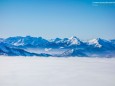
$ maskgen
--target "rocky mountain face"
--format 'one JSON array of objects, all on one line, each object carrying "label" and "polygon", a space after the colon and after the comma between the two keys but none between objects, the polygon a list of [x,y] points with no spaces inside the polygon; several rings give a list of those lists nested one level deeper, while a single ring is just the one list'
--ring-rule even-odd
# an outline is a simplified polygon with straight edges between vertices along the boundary
[{"label": "rocky mountain face", "polygon": [[[114,52],[115,54],[115,39],[111,40],[107,40],[99,38],[90,40],[89,41],[85,41],[85,42],[80,40],[80,39],[75,36],[73,36],[70,38],[63,38],[65,39],[57,38],[49,40],[47,40],[41,37],[35,37],[27,36],[25,37],[17,36],[15,37],[10,37],[5,39],[1,38],[0,39],[0,55],[16,56],[61,56],[59,57],[64,56],[71,56],[88,57],[94,56],[97,57],[95,56],[106,57],[113,57],[115,56]],[[49,50],[47,52],[45,52],[38,53],[27,51],[27,49],[41,49],[47,50],[45,49]],[[64,51],[60,54],[57,54],[53,55],[51,52],[51,51],[55,51],[56,49],[56,53],[57,52],[61,50]],[[49,51],[50,51],[50,54],[48,54],[48,52]]]}]

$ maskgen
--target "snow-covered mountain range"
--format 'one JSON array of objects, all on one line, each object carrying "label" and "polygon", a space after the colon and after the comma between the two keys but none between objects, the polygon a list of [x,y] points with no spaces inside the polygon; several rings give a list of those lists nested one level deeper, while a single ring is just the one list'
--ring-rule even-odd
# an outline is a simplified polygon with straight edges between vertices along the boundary
[{"label": "snow-covered mountain range", "polygon": [[[107,40],[99,38],[90,40],[85,42],[81,40],[75,36],[73,36],[70,38],[62,38],[64,39],[58,38],[47,40],[41,37],[34,37],[28,36],[24,37],[20,36],[15,36],[17,37],[10,37],[5,39],[1,38],[0,39],[0,55],[17,56],[59,56],[59,57],[63,56],[67,57],[68,56],[78,56],[82,57],[86,56],[88,57],[92,56],[97,57],[95,56],[106,57],[114,57],[115,55],[115,39],[109,40]],[[37,52],[38,51],[40,52]],[[61,53],[58,53],[59,52]]]}]

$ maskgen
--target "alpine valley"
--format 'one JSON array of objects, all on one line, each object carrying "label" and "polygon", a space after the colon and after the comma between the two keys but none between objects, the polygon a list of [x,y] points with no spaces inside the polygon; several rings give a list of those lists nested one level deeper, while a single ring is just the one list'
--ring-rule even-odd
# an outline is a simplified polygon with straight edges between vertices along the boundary
[{"label": "alpine valley", "polygon": [[17,37],[11,37],[4,39],[5,38],[0,38],[0,55],[11,56],[42,56],[46,57],[50,56],[55,57],[87,57],[107,57],[107,58],[111,57],[115,57],[115,39],[109,40],[107,40],[99,38],[94,39],[87,41],[83,41],[78,38],[75,36],[74,36],[70,38],[63,38],[65,39],[58,38],[47,40],[41,37],[34,37],[28,36],[24,37],[20,36],[15,36]]}]

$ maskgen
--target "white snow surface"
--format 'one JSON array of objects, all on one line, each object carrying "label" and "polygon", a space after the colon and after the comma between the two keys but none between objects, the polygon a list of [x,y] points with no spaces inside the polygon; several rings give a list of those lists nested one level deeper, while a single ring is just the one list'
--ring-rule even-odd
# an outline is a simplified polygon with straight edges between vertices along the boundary
[{"label": "white snow surface", "polygon": [[99,44],[98,39],[93,39],[89,41],[89,44],[95,44],[95,46],[100,48],[101,47],[103,46]]},{"label": "white snow surface", "polygon": [[66,58],[48,57],[49,58],[41,57],[12,57],[0,56],[0,86],[115,86],[115,58],[80,58],[74,57]]},{"label": "white snow surface", "polygon": [[69,38],[69,42],[71,42],[71,45],[76,45],[74,44],[80,45],[80,40],[75,36],[71,36],[73,37]]}]

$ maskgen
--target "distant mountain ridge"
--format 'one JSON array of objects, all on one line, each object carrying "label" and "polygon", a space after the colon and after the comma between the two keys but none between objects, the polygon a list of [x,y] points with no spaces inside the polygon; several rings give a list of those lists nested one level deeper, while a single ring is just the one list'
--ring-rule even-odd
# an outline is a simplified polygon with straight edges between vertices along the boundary
[{"label": "distant mountain ridge", "polygon": [[8,44],[2,43],[0,43],[0,55],[13,56],[51,56],[47,54],[42,53],[40,54],[39,54],[28,52],[22,49],[15,48],[7,45]]},{"label": "distant mountain ridge", "polygon": [[[20,36],[15,36],[17,37],[10,37],[5,39],[1,38],[0,39],[0,55],[4,55],[19,56],[59,56],[59,57],[63,56],[67,57],[65,56],[78,56],[83,57],[98,56],[109,57],[113,57],[115,56],[114,52],[115,54],[115,39],[111,40],[107,40],[99,38],[90,40],[85,42],[80,40],[80,39],[75,36],[73,36],[70,38],[66,38],[60,39],[62,38],[57,38],[49,40],[47,40],[41,37],[34,37],[28,36],[24,37]],[[59,50],[64,50],[61,54],[57,54],[53,55],[52,53],[50,54],[49,55],[47,50],[47,52],[37,53],[33,52],[35,53],[29,51],[25,51],[28,49],[42,49],[46,50],[46,49],[50,51],[53,50],[58,50],[55,52],[61,51]],[[9,50],[9,52],[7,52],[3,50],[7,48],[8,49],[7,51]]]}]

